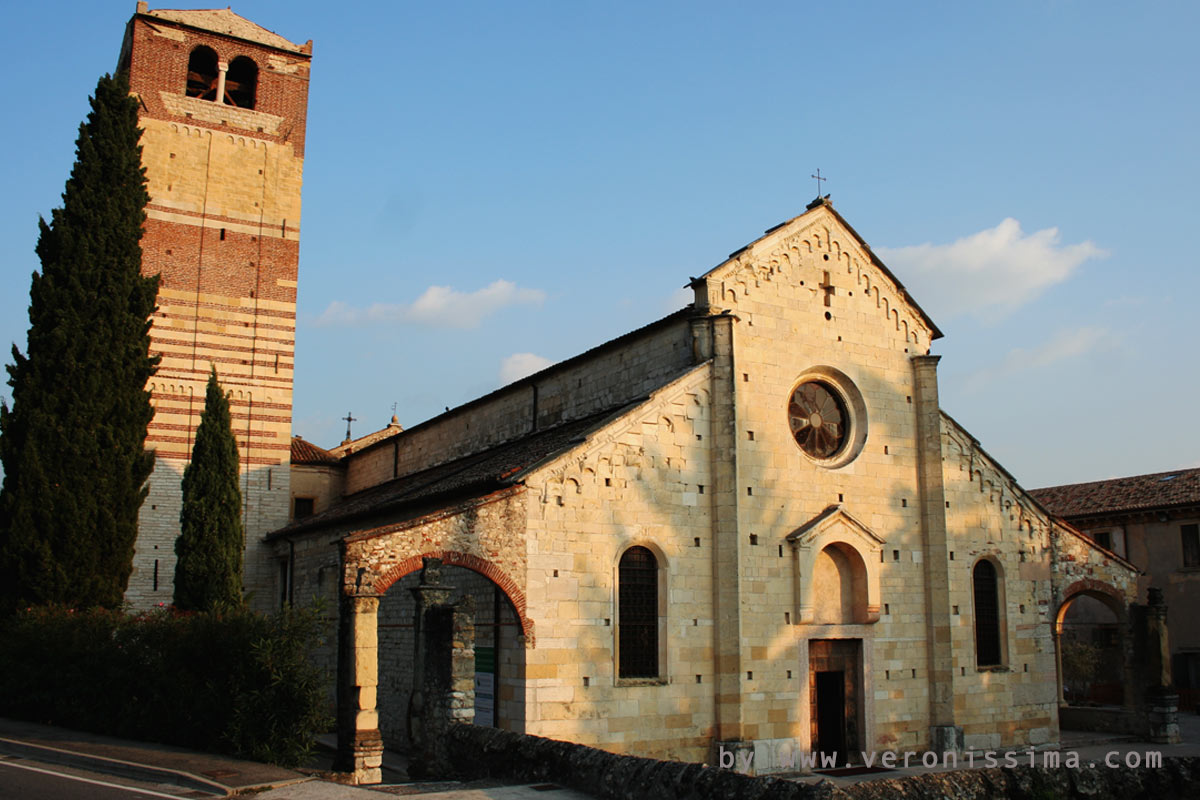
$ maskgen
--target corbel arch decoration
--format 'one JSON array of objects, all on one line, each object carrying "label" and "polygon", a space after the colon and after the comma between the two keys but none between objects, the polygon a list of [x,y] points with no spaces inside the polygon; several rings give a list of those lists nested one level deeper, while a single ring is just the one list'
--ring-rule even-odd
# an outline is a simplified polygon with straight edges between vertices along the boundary
[{"label": "corbel arch decoration", "polygon": [[797,619],[798,624],[822,624],[827,621],[818,618],[819,603],[817,580],[819,571],[825,560],[832,560],[840,573],[855,593],[852,604],[854,624],[869,624],[878,622],[880,614],[880,555],[886,542],[838,504],[829,507],[816,517],[788,535],[787,540],[793,551],[795,564]]}]

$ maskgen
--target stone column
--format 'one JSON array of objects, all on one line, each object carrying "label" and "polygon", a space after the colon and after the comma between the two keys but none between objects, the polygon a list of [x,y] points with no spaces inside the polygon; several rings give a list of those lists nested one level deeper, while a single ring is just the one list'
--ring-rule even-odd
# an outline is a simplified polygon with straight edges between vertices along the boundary
[{"label": "stone column", "polygon": [[342,597],[339,618],[338,703],[338,748],[336,770],[351,774],[354,783],[380,783],[383,747],[376,707],[378,679],[378,640],[377,621],[379,596],[352,595]]},{"label": "stone column", "polygon": [[1146,712],[1150,742],[1162,744],[1175,744],[1181,741],[1178,723],[1178,696],[1173,686],[1167,625],[1167,609],[1161,589],[1151,587],[1146,612],[1147,677],[1150,683],[1146,691]]},{"label": "stone column", "polygon": [[948,534],[946,527],[940,406],[936,371],[940,356],[918,355],[912,357],[914,376],[914,411],[916,418],[918,482],[924,552],[925,579],[924,590],[928,625],[926,633],[929,664],[930,726],[930,748],[938,753],[963,748],[962,728],[955,725],[954,704],[954,667],[951,637],[951,618]]},{"label": "stone column", "polygon": [[223,61],[218,61],[218,81],[215,100],[216,103],[224,104],[224,99],[226,84],[227,73],[229,65]]}]

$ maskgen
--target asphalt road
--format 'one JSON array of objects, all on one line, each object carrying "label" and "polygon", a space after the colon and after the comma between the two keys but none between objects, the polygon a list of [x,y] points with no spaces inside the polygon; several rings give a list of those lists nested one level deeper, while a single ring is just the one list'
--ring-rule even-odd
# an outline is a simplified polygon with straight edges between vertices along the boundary
[{"label": "asphalt road", "polygon": [[147,784],[108,775],[8,756],[2,756],[0,760],[0,800],[135,800],[155,798],[184,798],[188,800],[205,795],[175,786]]}]

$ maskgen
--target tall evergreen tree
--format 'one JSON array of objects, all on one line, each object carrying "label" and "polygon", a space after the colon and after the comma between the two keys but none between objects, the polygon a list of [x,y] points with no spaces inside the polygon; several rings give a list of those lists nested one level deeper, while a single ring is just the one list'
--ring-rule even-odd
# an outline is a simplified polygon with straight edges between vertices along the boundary
[{"label": "tall evergreen tree", "polygon": [[0,495],[0,611],[27,604],[61,603],[77,607],[120,606],[131,570],[138,515],[155,457],[143,447],[153,411],[146,386],[159,360],[149,355],[149,319],[154,309],[159,278],[141,276],[141,238],[148,196],[141,156],[136,101],[130,96],[126,75],[105,76],[99,80],[87,120],[80,127],[74,167],[49,225],[42,218],[36,251],[43,269],[32,276],[26,354],[13,347],[14,364],[8,367],[13,405],[0,407],[0,455],[5,473]]},{"label": "tall evergreen tree", "polygon": [[205,611],[236,606],[242,602],[243,533],[238,452],[232,429],[229,403],[220,386],[214,365],[207,385],[205,407],[197,430],[191,460],[184,473],[182,487],[181,533],[175,544],[177,558],[174,585],[174,604],[185,610]]}]

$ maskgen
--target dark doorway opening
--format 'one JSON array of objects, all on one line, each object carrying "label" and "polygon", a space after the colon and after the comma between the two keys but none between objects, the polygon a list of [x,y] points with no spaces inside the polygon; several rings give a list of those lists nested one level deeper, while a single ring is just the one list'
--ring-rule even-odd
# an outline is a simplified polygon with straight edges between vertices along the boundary
[{"label": "dark doorway opening", "polygon": [[846,752],[845,697],[845,672],[840,671],[824,671],[816,673],[817,736],[816,749],[823,754],[838,753],[838,764],[844,764]]},{"label": "dark doorway opening", "polygon": [[857,757],[861,748],[863,724],[862,639],[814,639],[809,641],[810,742],[813,749],[828,756],[837,754],[836,766],[844,767]]}]

